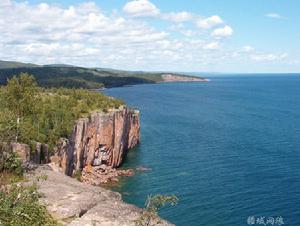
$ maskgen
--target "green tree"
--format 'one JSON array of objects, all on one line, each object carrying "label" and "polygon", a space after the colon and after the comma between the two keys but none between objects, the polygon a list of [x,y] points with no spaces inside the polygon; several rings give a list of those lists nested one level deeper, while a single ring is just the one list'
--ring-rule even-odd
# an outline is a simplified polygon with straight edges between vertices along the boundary
[{"label": "green tree", "polygon": [[178,199],[175,195],[165,195],[157,194],[155,195],[149,195],[146,201],[145,206],[140,217],[136,222],[136,226],[145,226],[156,225],[160,223],[158,216],[158,211],[163,207],[168,204],[172,206],[177,205]]},{"label": "green tree", "polygon": [[7,86],[0,87],[0,142],[10,143],[14,141],[21,142],[34,146],[36,142],[44,143],[49,145],[51,151],[60,137],[68,138],[73,128],[75,121],[81,117],[88,117],[91,111],[104,111],[109,109],[116,108],[124,104],[122,101],[106,96],[98,92],[82,89],[50,88],[52,89],[38,87],[33,76],[23,73],[18,76],[15,76],[11,79],[7,81]]},{"label": "green tree", "polygon": [[26,116],[33,115],[35,112],[36,106],[36,102],[37,84],[33,76],[25,73],[21,73],[19,77],[15,76],[12,79],[8,80],[6,88],[4,92],[5,98],[1,101],[3,101],[5,106],[14,116],[16,120],[17,129],[16,134],[16,141],[18,140],[19,130],[20,124]]}]

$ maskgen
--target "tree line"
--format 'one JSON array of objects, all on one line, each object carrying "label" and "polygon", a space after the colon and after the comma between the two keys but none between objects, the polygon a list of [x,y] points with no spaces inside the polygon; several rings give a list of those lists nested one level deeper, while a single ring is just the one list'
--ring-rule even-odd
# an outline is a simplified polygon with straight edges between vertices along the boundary
[{"label": "tree line", "polygon": [[35,77],[26,73],[22,73],[17,76],[14,76],[7,81],[7,85],[0,88],[0,143],[20,142],[28,144],[32,142],[39,142],[47,144],[52,147],[60,137],[69,137],[75,122],[78,118],[88,116],[92,110],[106,111],[111,108],[117,108],[125,103],[119,100],[109,97],[97,92],[84,89],[50,88],[43,88],[38,86]]}]

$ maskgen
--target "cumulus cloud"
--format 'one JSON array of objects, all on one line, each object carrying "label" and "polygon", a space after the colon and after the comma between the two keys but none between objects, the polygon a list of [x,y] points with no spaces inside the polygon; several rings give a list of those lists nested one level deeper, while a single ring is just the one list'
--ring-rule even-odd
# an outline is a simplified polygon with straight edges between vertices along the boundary
[{"label": "cumulus cloud", "polygon": [[100,65],[104,63],[110,64],[114,56],[119,55],[119,67],[123,66],[129,63],[131,58],[140,57],[137,55],[144,55],[146,50],[151,47],[157,42],[168,39],[169,34],[165,31],[160,31],[141,22],[130,20],[117,15],[105,15],[95,3],[85,3],[64,8],[58,6],[45,4],[32,5],[26,2],[1,1],[2,7],[0,7],[0,58],[10,60],[23,60],[38,63],[64,62],[67,63],[93,65]]},{"label": "cumulus cloud", "polygon": [[[246,57],[255,61],[269,61],[278,59],[283,60],[288,56],[281,54],[259,53],[247,46],[238,50],[238,54],[234,54],[229,48],[226,39],[220,39],[234,34],[232,28],[224,23],[220,16],[205,17],[184,11],[180,12],[161,12],[151,1],[141,0],[128,2],[124,7],[122,12],[103,12],[98,4],[92,2],[73,5],[63,7],[59,5],[43,3],[39,4],[32,4],[26,1],[0,0],[0,59],[30,62],[40,64],[63,63],[85,66],[111,67],[124,69],[167,70],[210,70],[210,66],[214,66],[232,59],[233,54],[237,57]],[[164,20],[164,25],[157,27],[153,21],[146,20],[142,17],[150,17],[160,20]]]},{"label": "cumulus cloud", "polygon": [[218,38],[221,37],[227,37],[232,35],[233,33],[233,29],[229,26],[227,25],[222,28],[218,28],[214,30],[211,34],[213,36]]},{"label": "cumulus cloud", "polygon": [[196,25],[200,28],[204,28],[207,29],[217,26],[215,25],[219,25],[223,23],[224,23],[222,19],[219,16],[215,15],[207,18],[201,18],[196,21]]},{"label": "cumulus cloud", "polygon": [[164,14],[161,15],[161,18],[167,20],[177,23],[180,23],[190,21],[194,18],[194,15],[191,13],[183,11],[184,12],[173,13],[175,12]]},{"label": "cumulus cloud", "polygon": [[147,0],[134,0],[129,2],[124,6],[123,11],[127,14],[133,17],[151,17],[158,16],[160,12],[159,10],[154,4]]}]

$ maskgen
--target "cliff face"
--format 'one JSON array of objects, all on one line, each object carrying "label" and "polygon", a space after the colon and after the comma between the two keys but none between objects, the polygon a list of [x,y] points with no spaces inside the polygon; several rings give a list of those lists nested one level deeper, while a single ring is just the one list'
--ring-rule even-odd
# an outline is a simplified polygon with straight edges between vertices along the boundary
[{"label": "cliff face", "polygon": [[89,118],[82,118],[77,121],[75,125],[71,136],[69,140],[65,139],[61,139],[56,149],[55,154],[52,158],[52,162],[55,162],[59,164],[65,174],[70,175],[75,171],[81,170],[86,166],[98,166],[102,165],[109,166],[113,168],[120,166],[125,156],[128,149],[132,148],[138,144],[140,139],[140,130],[139,111],[124,107],[119,109],[110,111],[108,113],[98,112],[92,113]]}]

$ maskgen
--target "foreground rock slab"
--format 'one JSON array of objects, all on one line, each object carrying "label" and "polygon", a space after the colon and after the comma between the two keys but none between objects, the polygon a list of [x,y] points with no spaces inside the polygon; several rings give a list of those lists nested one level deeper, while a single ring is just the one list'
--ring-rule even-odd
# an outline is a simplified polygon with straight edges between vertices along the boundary
[{"label": "foreground rock slab", "polygon": [[[39,179],[37,183],[39,192],[43,194],[42,201],[46,205],[48,210],[62,225],[79,226],[135,226],[135,221],[141,216],[141,209],[129,204],[123,202],[120,194],[103,188],[85,184],[78,181],[59,172],[52,171],[50,167],[46,165],[37,168],[35,171],[27,175],[31,182],[37,179],[36,178],[46,178],[46,180],[42,179]],[[172,225],[167,222],[159,219],[159,223],[156,222],[150,225]]]}]

